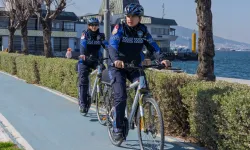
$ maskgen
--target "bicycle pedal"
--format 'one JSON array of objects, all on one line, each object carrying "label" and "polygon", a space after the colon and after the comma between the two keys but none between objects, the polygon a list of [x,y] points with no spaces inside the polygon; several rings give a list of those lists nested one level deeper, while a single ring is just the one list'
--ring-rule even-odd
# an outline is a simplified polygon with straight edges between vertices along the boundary
[{"label": "bicycle pedal", "polygon": [[131,125],[131,129],[134,130],[135,128],[135,124],[133,122]]},{"label": "bicycle pedal", "polygon": [[109,128],[113,127],[112,126],[112,124],[107,118],[106,123]]},{"label": "bicycle pedal", "polygon": [[101,119],[101,120],[106,121],[107,119],[106,115],[105,117],[104,115]]}]

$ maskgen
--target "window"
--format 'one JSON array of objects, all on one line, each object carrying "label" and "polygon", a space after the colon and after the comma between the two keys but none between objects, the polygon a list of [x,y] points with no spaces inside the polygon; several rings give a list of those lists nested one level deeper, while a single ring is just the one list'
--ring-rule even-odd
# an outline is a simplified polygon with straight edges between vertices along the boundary
[{"label": "window", "polygon": [[73,30],[74,32],[74,22],[64,22],[64,30]]},{"label": "window", "polygon": [[69,46],[69,38],[61,38],[61,51],[67,51],[67,49]]},{"label": "window", "polygon": [[54,37],[54,51],[60,51],[60,38],[58,38]]},{"label": "window", "polygon": [[34,19],[30,19],[28,20],[27,29],[30,30],[35,30],[36,28],[36,20]]},{"label": "window", "polygon": [[5,17],[0,17],[0,28],[7,28],[9,24],[9,19]]},{"label": "window", "polygon": [[169,35],[169,29],[164,29],[165,31],[165,35]]},{"label": "window", "polygon": [[54,41],[54,51],[61,52],[62,51],[66,51],[69,45],[69,38],[56,38],[55,36]]},{"label": "window", "polygon": [[54,22],[56,23],[53,23],[52,27],[58,29],[60,28],[60,23],[58,22]]},{"label": "window", "polygon": [[42,52],[44,51],[44,48],[43,37],[36,37],[36,51],[39,52],[39,51]]},{"label": "window", "polygon": [[20,51],[21,49],[21,39],[22,41],[21,36],[14,36],[13,45],[14,45],[14,49],[15,51],[18,50]]},{"label": "window", "polygon": [[164,35],[168,35],[169,34],[168,29],[164,28],[151,28],[151,34]]},{"label": "window", "polygon": [[62,29],[62,27],[61,22],[57,22],[55,21],[52,23],[52,27],[54,31],[61,31]]},{"label": "window", "polygon": [[36,41],[35,43],[35,37],[28,37],[28,47],[29,51],[35,51],[35,45]]},{"label": "window", "polygon": [[175,37],[175,29],[171,28],[169,34],[170,35],[174,35]]}]

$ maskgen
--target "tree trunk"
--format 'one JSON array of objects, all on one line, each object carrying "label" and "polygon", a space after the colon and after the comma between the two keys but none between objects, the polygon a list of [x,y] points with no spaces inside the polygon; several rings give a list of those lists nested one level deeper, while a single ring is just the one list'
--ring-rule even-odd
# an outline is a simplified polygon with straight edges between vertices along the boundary
[{"label": "tree trunk", "polygon": [[16,30],[15,27],[9,27],[8,31],[9,29],[9,38],[8,47],[8,51],[9,53],[13,53],[14,51],[14,41],[13,43],[14,39],[14,35]]},{"label": "tree trunk", "polygon": [[198,45],[199,57],[198,55],[199,64],[197,70],[197,74],[199,79],[209,81],[215,81],[214,68],[214,62],[213,58],[215,55],[214,47],[213,34],[212,19],[211,4],[211,0],[196,0],[197,6],[196,10],[197,16],[197,20],[199,28],[199,34]]},{"label": "tree trunk", "polygon": [[27,25],[27,21],[23,21],[21,24],[21,32],[24,46],[23,44],[23,47],[22,52],[26,55],[28,55],[29,51],[28,53],[28,34]]},{"label": "tree trunk", "polygon": [[53,57],[51,46],[51,36],[52,20],[50,19],[46,19],[48,20],[43,20],[41,21],[43,28],[43,35],[44,49],[44,53],[45,57]]}]

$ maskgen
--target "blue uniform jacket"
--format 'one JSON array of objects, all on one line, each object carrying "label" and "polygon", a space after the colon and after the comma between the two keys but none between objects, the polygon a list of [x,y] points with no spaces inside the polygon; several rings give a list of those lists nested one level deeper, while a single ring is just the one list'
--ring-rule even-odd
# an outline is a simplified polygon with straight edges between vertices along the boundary
[{"label": "blue uniform jacket", "polygon": [[143,46],[146,46],[147,50],[149,50],[151,54],[154,54],[156,58],[160,61],[164,60],[164,55],[160,54],[160,49],[148,31],[146,26],[142,24],[139,23],[137,26],[132,28],[123,23],[124,24],[117,24],[114,28],[112,32],[112,36],[110,37],[109,46],[109,51],[110,61],[113,62],[117,60],[121,60],[125,62],[125,63],[129,63],[133,62],[139,65],[144,59],[144,55],[142,51],[143,50]]},{"label": "blue uniform jacket", "polygon": [[[85,56],[93,55],[95,57],[100,58],[103,54],[103,49],[107,49],[108,45],[108,43],[106,39],[105,41],[105,37],[104,33],[98,33],[97,35],[91,36],[90,32],[88,31],[83,31],[80,42],[80,55],[87,55]],[[102,49],[101,47],[102,45]]]}]

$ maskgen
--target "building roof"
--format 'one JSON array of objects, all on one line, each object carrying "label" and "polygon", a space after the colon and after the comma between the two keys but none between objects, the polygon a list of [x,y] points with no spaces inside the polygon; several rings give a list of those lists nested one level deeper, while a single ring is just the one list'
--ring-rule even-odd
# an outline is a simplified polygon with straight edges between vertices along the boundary
[{"label": "building roof", "polygon": [[101,25],[103,22],[103,17],[105,16],[98,14],[91,14],[89,15],[79,16],[79,21],[85,23],[87,23],[87,19],[91,18],[92,17],[98,18],[98,19],[100,22]]},{"label": "building roof", "polygon": [[150,17],[151,19],[151,24],[163,25],[167,25],[172,26],[170,25],[174,26],[172,25],[178,25],[174,19],[164,19],[160,18]]},{"label": "building roof", "polygon": [[[68,12],[62,11],[64,12],[60,12],[62,13],[56,17],[56,20],[61,20],[74,21],[78,21],[78,18],[74,12]],[[0,16],[7,16],[6,13],[7,12],[0,9]],[[42,13],[43,16],[47,15],[46,14],[46,10],[43,10]],[[33,17],[36,18],[35,14],[34,16],[33,14],[32,19]]]},{"label": "building roof", "polygon": [[[60,13],[61,14],[57,16],[56,19],[57,20],[63,20],[74,21],[78,21],[78,18],[74,12],[68,12],[64,11]],[[43,10],[42,13],[43,16],[47,15],[46,14],[46,10]]]},{"label": "building roof", "polygon": [[79,16],[80,19],[84,18],[97,17],[103,17],[103,15],[97,14],[88,14],[90,15],[86,14],[82,16]]}]

